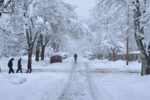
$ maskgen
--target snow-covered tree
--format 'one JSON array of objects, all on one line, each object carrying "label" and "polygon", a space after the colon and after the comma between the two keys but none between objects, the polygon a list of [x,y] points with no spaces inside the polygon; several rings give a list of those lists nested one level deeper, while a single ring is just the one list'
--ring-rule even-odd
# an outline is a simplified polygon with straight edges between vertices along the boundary
[{"label": "snow-covered tree", "polygon": [[[79,20],[74,11],[75,7],[71,5],[66,3],[62,0],[23,0],[11,0],[10,5],[8,5],[6,10],[5,8],[3,11],[3,16],[2,14],[0,22],[1,40],[5,43],[0,46],[2,55],[11,55],[15,56],[19,54],[19,52],[26,51],[26,54],[28,54],[28,58],[32,58],[32,53],[33,51],[33,55],[37,50],[39,56],[40,54],[44,55],[44,53],[40,53],[39,51],[45,51],[40,48],[41,50],[38,49],[39,45],[36,41],[40,40],[40,47],[45,48],[47,47],[56,52],[59,51],[74,51],[74,49],[69,46],[70,44],[71,43],[78,48],[78,51],[86,51],[84,50],[91,51],[92,49],[92,37],[91,32],[87,26],[85,25],[83,21]],[[36,37],[40,37],[40,33],[42,37],[41,39],[40,39]],[[85,46],[86,42],[88,45]],[[43,43],[41,41],[42,39]],[[43,60],[43,55],[42,58]]]},{"label": "snow-covered tree", "polygon": [[[126,45],[125,41],[127,32],[129,29],[129,35],[130,40],[134,40],[131,27],[128,24],[127,26],[128,14],[128,2],[127,4],[126,0],[122,1],[123,0],[114,0],[116,1],[108,0],[97,0],[96,6],[94,8],[91,13],[92,17],[93,15],[93,20],[90,24],[91,30],[96,34],[93,34],[97,37],[93,40],[97,40],[95,42],[96,46],[95,49],[102,48],[99,52],[108,51],[104,54],[109,54],[113,51],[111,50],[117,48],[120,50],[117,50],[116,55],[119,51],[120,52],[124,53],[125,51]],[[130,41],[130,47],[132,50],[136,50],[135,41]],[[131,16],[130,19],[128,20],[131,20]],[[130,25],[132,24],[130,23],[129,23]],[[106,50],[103,50],[104,49]]]},{"label": "snow-covered tree", "polygon": [[141,53],[142,62],[142,66],[141,75],[145,75],[150,74],[150,51],[149,53],[150,48],[148,47],[150,47],[150,43],[146,44],[147,41],[149,41],[149,39],[147,40],[146,36],[145,38],[146,34],[149,34],[149,31],[147,31],[149,24],[148,26],[150,15],[149,17],[150,12],[148,11],[149,9],[149,2],[148,4],[147,0],[139,1],[141,0],[135,0],[133,3],[133,4],[135,7],[133,11],[134,11],[134,33],[137,45]]}]

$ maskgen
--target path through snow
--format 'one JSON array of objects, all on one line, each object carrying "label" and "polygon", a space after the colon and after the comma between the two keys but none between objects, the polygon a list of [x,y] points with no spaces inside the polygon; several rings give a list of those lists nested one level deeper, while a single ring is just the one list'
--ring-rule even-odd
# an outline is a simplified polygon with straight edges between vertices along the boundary
[{"label": "path through snow", "polygon": [[[88,71],[89,72],[88,68],[85,63],[74,63],[72,68],[70,72],[70,75],[69,80],[65,88],[62,92],[60,98],[59,96],[59,100],[95,100],[97,99],[94,99],[95,97],[93,94],[91,86],[91,81],[89,75]],[[83,70],[85,71],[82,71]]]}]

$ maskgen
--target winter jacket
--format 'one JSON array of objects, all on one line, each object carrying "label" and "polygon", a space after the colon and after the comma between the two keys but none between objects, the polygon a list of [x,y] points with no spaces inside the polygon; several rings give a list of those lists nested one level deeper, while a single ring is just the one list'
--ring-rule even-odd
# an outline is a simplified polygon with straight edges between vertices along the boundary
[{"label": "winter jacket", "polygon": [[8,66],[9,68],[13,66],[13,61],[14,59],[12,57],[8,63]]},{"label": "winter jacket", "polygon": [[21,59],[19,59],[18,62],[18,68],[23,66],[21,64]]}]

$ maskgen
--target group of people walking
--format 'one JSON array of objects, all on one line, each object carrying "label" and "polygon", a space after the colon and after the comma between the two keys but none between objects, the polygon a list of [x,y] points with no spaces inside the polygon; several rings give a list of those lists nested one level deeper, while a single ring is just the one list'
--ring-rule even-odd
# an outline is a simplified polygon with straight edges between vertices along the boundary
[{"label": "group of people walking", "polygon": [[[14,73],[13,66],[13,64],[14,58],[11,58],[8,63],[9,72],[7,73]],[[22,67],[21,62],[22,58],[21,57],[18,61],[17,69],[16,73],[18,73],[20,71],[22,74]]]},{"label": "group of people walking", "polygon": [[[9,69],[8,73],[14,73],[13,64],[14,58],[11,58],[8,63],[8,67]],[[21,57],[18,61],[16,73],[20,72],[20,73],[24,72],[22,70],[22,64],[21,63],[22,59]],[[28,68],[26,72],[27,73],[31,73],[32,71],[31,64],[31,60],[28,60]]]},{"label": "group of people walking", "polygon": [[[14,73],[13,64],[14,58],[11,58],[8,63],[8,67],[9,69],[8,73]],[[21,65],[22,58],[21,58],[19,59],[18,60],[18,61],[16,73],[20,72],[20,73],[24,72],[22,70],[22,63]],[[32,72],[31,61],[32,60],[28,60],[28,66],[27,64],[28,68],[26,72],[27,73],[31,73]],[[77,57],[78,57],[76,53],[74,54],[74,58],[75,64],[77,61]]]}]

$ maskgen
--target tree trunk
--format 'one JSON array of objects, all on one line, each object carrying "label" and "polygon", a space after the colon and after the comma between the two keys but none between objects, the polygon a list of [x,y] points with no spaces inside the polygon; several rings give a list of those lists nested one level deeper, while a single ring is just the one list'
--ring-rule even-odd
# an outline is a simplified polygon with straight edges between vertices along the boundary
[{"label": "tree trunk", "polygon": [[35,61],[39,61],[40,49],[40,42],[38,40],[37,44],[36,49]]},{"label": "tree trunk", "polygon": [[32,59],[32,50],[31,48],[28,52],[28,59]]},{"label": "tree trunk", "polygon": [[32,65],[31,67],[32,61],[32,52],[33,48],[30,48],[28,52],[28,60],[26,73],[31,73],[32,71]]},{"label": "tree trunk", "polygon": [[[147,55],[142,43],[142,41],[138,39],[136,39],[137,44],[140,50],[142,57],[141,73],[142,77],[143,75],[147,75],[150,74],[150,57]],[[136,36],[135,35],[135,37],[136,37]]]},{"label": "tree trunk", "polygon": [[144,34],[144,26],[142,27],[141,23],[140,18],[142,15],[141,8],[140,10],[140,5],[141,5],[139,0],[136,0],[134,14],[134,29],[135,33],[133,34],[135,34],[135,38],[136,42],[141,54],[142,62],[141,71],[141,75],[146,75],[150,74],[150,55],[147,55],[146,50],[145,46],[144,48],[143,39],[145,39],[141,36]]},{"label": "tree trunk", "polygon": [[41,60],[44,60],[45,48],[45,46],[42,46],[41,55]]},{"label": "tree trunk", "polygon": [[[41,60],[44,60],[45,49],[46,45],[47,45],[50,39],[50,36],[45,36],[45,38],[43,37],[43,34],[40,34],[40,42],[41,42]],[[43,39],[44,38],[44,39]]]},{"label": "tree trunk", "polygon": [[142,62],[141,72],[141,76],[150,74],[150,61],[146,59],[143,59]]},{"label": "tree trunk", "polygon": [[146,75],[150,74],[150,58],[148,58],[147,61],[146,71]]},{"label": "tree trunk", "polygon": [[40,50],[38,49],[36,50],[35,61],[39,61]]}]

